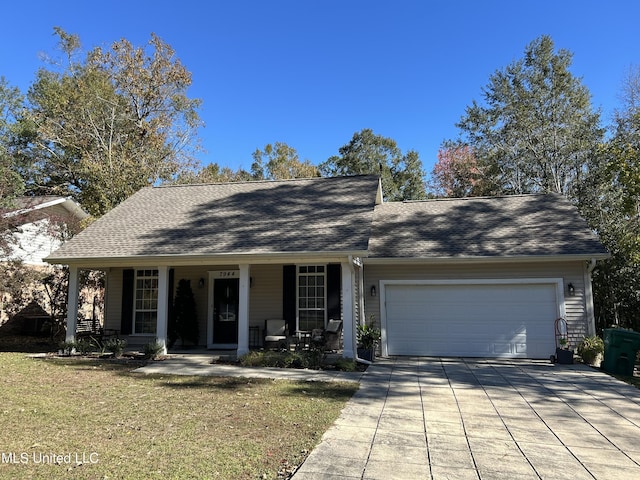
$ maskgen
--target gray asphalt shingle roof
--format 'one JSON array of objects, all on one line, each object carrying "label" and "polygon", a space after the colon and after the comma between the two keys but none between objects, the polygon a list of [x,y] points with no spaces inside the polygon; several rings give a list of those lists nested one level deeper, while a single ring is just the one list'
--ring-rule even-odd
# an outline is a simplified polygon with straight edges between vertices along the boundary
[{"label": "gray asphalt shingle roof", "polygon": [[568,200],[560,195],[530,195],[499,197],[430,200],[417,202],[393,202],[376,205],[379,178],[369,175],[363,176],[144,188],[76,236],[51,255],[49,261],[61,263],[97,258],[119,258],[159,256],[192,256],[293,254],[319,252],[346,252],[365,255],[371,258],[444,258],[577,255],[588,256],[604,256],[607,252]]},{"label": "gray asphalt shingle roof", "polygon": [[366,251],[378,186],[378,177],[369,175],[362,176],[275,181],[191,185],[148,188],[142,189],[64,245],[51,256],[50,261],[61,261],[74,259],[169,255],[265,254],[274,253]]},{"label": "gray asphalt shingle roof", "polygon": [[376,206],[369,250],[369,258],[398,258],[479,257],[557,255],[606,255],[606,250],[578,213],[577,209],[563,196],[554,194],[432,200],[417,202],[402,202],[386,203]]}]

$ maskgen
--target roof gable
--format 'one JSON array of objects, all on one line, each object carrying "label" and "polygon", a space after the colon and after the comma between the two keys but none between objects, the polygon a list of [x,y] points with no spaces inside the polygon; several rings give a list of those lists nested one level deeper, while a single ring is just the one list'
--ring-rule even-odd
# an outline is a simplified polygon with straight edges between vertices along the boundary
[{"label": "roof gable", "polygon": [[416,202],[391,202],[376,206],[368,257],[379,258],[456,258],[532,256],[562,256],[566,255],[605,256],[607,252],[573,205],[561,194],[531,195],[432,200]]},{"label": "roof gable", "polygon": [[378,184],[377,176],[363,176],[274,181],[158,187],[142,189],[68,242],[47,260],[61,262],[74,259],[150,256],[210,256],[236,254],[262,254],[316,252],[366,252]]},{"label": "roof gable", "polygon": [[30,222],[35,218],[40,218],[52,214],[61,217],[68,215],[74,216],[77,220],[82,220],[90,216],[81,207],[81,206],[72,199],[67,197],[55,196],[23,196],[16,198],[13,202],[16,206],[2,215],[5,217],[11,217],[26,216],[26,222]]}]

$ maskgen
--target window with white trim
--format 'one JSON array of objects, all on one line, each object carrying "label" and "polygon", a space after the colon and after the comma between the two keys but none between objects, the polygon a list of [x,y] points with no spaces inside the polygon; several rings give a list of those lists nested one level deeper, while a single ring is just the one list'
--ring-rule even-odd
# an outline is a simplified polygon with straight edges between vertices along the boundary
[{"label": "window with white trim", "polygon": [[316,328],[321,329],[325,328],[326,311],[326,267],[323,265],[306,265],[302,266],[298,266],[297,278],[298,284],[298,330],[309,331]]},{"label": "window with white trim", "polygon": [[158,270],[153,270],[136,270],[135,289],[134,324],[132,333],[137,334],[155,334],[157,326],[158,288]]}]

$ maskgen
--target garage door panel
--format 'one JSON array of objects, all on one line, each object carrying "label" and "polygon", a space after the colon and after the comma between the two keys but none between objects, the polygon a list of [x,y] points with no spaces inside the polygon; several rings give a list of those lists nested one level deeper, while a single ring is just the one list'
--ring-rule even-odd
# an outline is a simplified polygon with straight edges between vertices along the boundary
[{"label": "garage door panel", "polygon": [[553,322],[557,315],[557,309],[554,284],[449,284],[445,285],[387,285],[385,289],[388,354],[395,355],[469,356],[547,358],[553,349]]}]

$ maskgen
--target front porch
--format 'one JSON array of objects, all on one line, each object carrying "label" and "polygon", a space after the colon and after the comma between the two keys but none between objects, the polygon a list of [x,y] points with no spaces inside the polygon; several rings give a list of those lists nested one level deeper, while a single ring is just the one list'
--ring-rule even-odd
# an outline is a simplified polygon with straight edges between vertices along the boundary
[{"label": "front porch", "polygon": [[[315,258],[291,259],[296,263],[277,263],[273,262],[225,264],[154,265],[95,267],[106,272],[105,318],[103,328],[119,331],[119,337],[126,340],[129,347],[140,347],[157,340],[163,347],[163,353],[206,351],[232,353],[238,358],[256,348],[264,348],[265,322],[269,319],[280,319],[285,321],[288,337],[295,338],[303,332],[326,328],[331,319],[342,320],[340,353],[345,358],[355,358],[355,326],[364,308],[361,262],[356,258]],[[183,280],[188,286],[195,305],[196,342],[172,338],[172,324],[176,317],[176,294],[178,285]],[[66,341],[75,341],[78,322],[78,271],[90,266],[70,265],[69,296]]]}]

